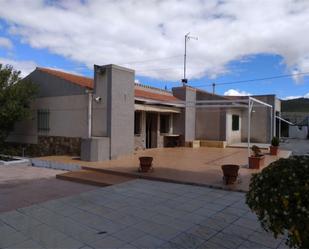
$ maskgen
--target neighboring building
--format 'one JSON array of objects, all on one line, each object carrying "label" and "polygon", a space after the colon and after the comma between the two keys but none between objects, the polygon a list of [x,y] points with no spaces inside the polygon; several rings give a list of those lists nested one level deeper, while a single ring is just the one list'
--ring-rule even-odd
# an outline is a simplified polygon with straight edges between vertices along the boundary
[{"label": "neighboring building", "polygon": [[[18,123],[8,139],[8,142],[30,144],[39,155],[64,154],[72,154],[81,155],[82,159],[91,161],[112,159],[121,155],[130,153],[137,149],[190,145],[195,140],[214,141],[221,145],[245,142],[247,138],[247,123],[248,109],[243,107],[234,107],[209,106],[197,105],[205,101],[229,101],[233,104],[231,100],[245,100],[249,97],[227,97],[209,93],[200,89],[187,86],[176,87],[169,91],[164,90],[134,83],[135,71],[114,65],[100,66],[94,65],[94,79],[45,68],[38,68],[26,77],[39,86],[39,93],[32,105],[33,113],[32,119]],[[280,113],[280,101],[276,99],[275,95],[253,96],[273,106],[272,120],[270,120],[270,108],[253,107],[251,137],[253,142],[269,142],[272,135],[276,133],[275,114]]]}]

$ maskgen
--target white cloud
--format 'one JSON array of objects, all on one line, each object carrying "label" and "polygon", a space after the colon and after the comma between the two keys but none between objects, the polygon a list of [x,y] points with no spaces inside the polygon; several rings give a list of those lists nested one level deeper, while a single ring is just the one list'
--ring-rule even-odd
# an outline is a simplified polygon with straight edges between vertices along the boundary
[{"label": "white cloud", "polygon": [[23,77],[27,75],[35,69],[37,65],[36,64],[34,61],[21,61],[10,59],[4,58],[0,58],[0,64],[5,64],[3,65],[9,64],[7,65],[12,65],[14,69],[21,71],[21,77]]},{"label": "white cloud", "polygon": [[241,91],[236,89],[230,89],[224,92],[225,97],[226,96],[251,96],[252,94],[245,91]]},{"label": "white cloud", "polygon": [[12,43],[9,39],[4,37],[0,37],[0,47],[6,48],[7,49],[11,49],[13,48],[13,44]]},{"label": "white cloud", "polygon": [[[55,53],[85,64],[91,68],[95,64],[106,64],[113,63],[120,64],[136,69],[139,75],[168,80],[178,80],[182,78],[182,71],[184,34],[189,31],[199,37],[198,41],[190,40],[188,44],[188,78],[198,78],[205,75],[212,77],[228,72],[227,64],[232,61],[241,59],[249,55],[255,55],[261,53],[281,55],[289,70],[296,70],[300,72],[309,71],[309,36],[305,35],[309,33],[309,1],[303,0],[262,0],[258,1],[238,0],[233,1],[211,0],[193,0],[189,1],[173,0],[161,1],[157,0],[141,1],[130,0],[124,1],[106,0],[80,1],[68,1],[60,0],[55,2],[40,0],[25,1],[15,0],[1,0],[0,16],[10,24],[10,32],[20,36],[22,41],[29,44],[35,48],[46,48]],[[124,64],[129,61],[139,61],[173,56],[166,60]]]},{"label": "white cloud", "polygon": [[288,100],[302,98],[309,98],[309,91],[308,93],[302,96],[301,95],[295,96],[288,96],[283,98],[283,100]]}]

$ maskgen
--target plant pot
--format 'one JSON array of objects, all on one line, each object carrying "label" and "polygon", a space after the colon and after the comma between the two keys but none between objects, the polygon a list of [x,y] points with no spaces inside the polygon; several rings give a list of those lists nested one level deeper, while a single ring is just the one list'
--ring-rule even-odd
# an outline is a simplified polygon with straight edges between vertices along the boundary
[{"label": "plant pot", "polygon": [[146,157],[139,157],[140,165],[140,171],[143,172],[147,172],[151,169],[152,165],[153,157],[148,157],[144,156]]},{"label": "plant pot", "polygon": [[278,146],[272,146],[272,145],[269,147],[270,151],[270,155],[277,155],[278,153]]},{"label": "plant pot", "polygon": [[249,159],[249,168],[252,169],[259,169],[263,164],[264,166],[264,161],[265,157],[264,155],[260,156],[250,156]]},{"label": "plant pot", "polygon": [[226,164],[221,166],[223,173],[223,179],[225,182],[225,184],[234,184],[236,181],[238,176],[239,166],[237,165],[230,164]]}]

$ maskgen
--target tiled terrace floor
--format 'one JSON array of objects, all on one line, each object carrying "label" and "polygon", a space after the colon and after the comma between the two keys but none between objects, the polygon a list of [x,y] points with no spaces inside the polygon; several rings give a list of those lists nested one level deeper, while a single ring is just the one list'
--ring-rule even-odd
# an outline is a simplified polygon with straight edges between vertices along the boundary
[{"label": "tiled terrace floor", "polygon": [[[247,191],[252,173],[258,172],[258,170],[247,169],[248,157],[248,153],[247,149],[239,148],[211,148],[207,147],[195,148],[187,148],[181,147],[179,148],[167,148],[151,149],[134,153],[134,155],[123,156],[115,160],[100,162],[86,162],[74,159],[64,156],[60,156],[44,157],[39,159],[85,166],[89,169],[93,169],[110,172],[133,175],[147,179],[156,180],[162,180],[181,183],[187,183],[199,185],[212,186],[237,190]],[[237,164],[241,166],[240,173],[240,182],[231,186],[223,185],[221,164]],[[154,158],[153,165],[154,170],[149,173],[138,173],[139,156],[151,156]],[[274,156],[266,155],[264,167],[268,165],[273,161],[277,160],[281,157],[288,157],[291,152],[281,150],[278,156]]]},{"label": "tiled terrace floor", "polygon": [[285,248],[282,238],[276,240],[262,230],[255,216],[251,213],[246,205],[243,193],[227,191],[202,187],[143,180],[134,180],[121,184],[97,189],[74,196],[58,199],[0,214],[0,248],[63,248],[67,249],[74,248],[144,248],[208,248],[215,249],[224,248],[232,249],[259,248]]}]

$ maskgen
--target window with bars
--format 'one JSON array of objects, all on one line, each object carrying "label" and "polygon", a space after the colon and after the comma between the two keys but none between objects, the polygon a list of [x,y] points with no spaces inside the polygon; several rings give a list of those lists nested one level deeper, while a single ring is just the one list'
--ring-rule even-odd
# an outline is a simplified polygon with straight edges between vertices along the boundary
[{"label": "window with bars", "polygon": [[37,111],[37,127],[39,132],[48,132],[50,130],[49,123],[49,117],[50,113],[49,110],[45,109],[41,109]]}]

